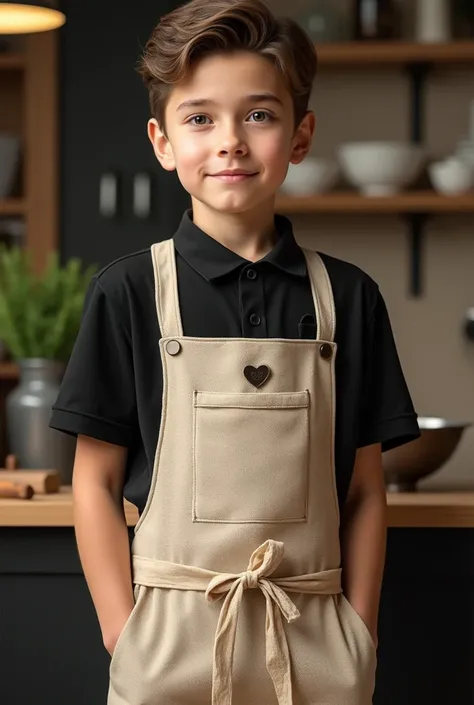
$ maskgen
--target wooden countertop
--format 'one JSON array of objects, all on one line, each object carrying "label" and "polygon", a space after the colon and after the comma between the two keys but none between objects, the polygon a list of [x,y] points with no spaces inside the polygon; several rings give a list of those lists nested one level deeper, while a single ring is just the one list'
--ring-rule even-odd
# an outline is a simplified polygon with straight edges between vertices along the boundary
[{"label": "wooden countertop", "polygon": [[[414,493],[388,493],[388,522],[390,527],[436,527],[440,528],[455,527],[474,528],[474,492],[416,492]],[[65,486],[59,494],[37,495],[31,500],[0,499],[0,527],[64,527],[73,525],[73,516],[71,488]],[[134,506],[125,501],[125,512],[128,525],[134,526],[137,519],[137,512]]]}]

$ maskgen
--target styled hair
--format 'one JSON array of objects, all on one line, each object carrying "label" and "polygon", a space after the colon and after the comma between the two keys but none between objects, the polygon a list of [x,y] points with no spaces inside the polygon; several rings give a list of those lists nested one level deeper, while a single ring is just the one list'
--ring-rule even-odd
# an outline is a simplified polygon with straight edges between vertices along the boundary
[{"label": "styled hair", "polygon": [[216,53],[252,52],[268,59],[280,73],[285,81],[293,100],[295,127],[299,125],[306,113],[317,68],[317,55],[314,45],[303,29],[291,17],[276,18],[262,0],[192,0],[163,17],[153,31],[145,47],[137,68],[148,90],[151,113],[162,129],[165,129],[165,111],[168,98],[173,86],[185,78],[191,66],[201,58]]}]

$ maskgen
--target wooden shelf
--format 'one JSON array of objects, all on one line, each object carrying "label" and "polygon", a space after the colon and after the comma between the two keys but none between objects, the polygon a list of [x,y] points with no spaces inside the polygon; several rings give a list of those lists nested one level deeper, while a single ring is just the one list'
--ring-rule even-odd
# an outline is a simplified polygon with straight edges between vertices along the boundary
[{"label": "wooden shelf", "polygon": [[26,205],[26,200],[22,199],[12,199],[8,199],[0,200],[0,216],[12,216],[25,215],[27,206]]},{"label": "wooden shelf", "polygon": [[[0,527],[12,526],[23,527],[29,526],[40,527],[64,527],[73,526],[73,513],[72,490],[71,486],[63,486],[59,493],[43,495],[38,493],[32,500],[0,499]],[[133,527],[137,523],[138,515],[136,507],[124,500],[124,509],[127,525]]]},{"label": "wooden shelf", "polygon": [[25,69],[26,65],[26,60],[24,55],[19,53],[9,53],[1,54],[0,52],[0,71],[21,71]]},{"label": "wooden shelf", "polygon": [[[324,67],[381,64],[401,65],[411,63],[426,63],[445,64],[474,63],[474,41],[460,41],[438,44],[428,44],[416,42],[398,41],[386,41],[384,42],[356,42],[326,43],[318,44],[317,48],[320,65]],[[24,70],[26,66],[26,55],[19,53],[0,54],[0,70]]]},{"label": "wooden shelf", "polygon": [[4,363],[0,363],[0,380],[7,380],[11,379],[13,380],[17,379],[19,375],[19,371],[17,365],[11,362],[6,362]]},{"label": "wooden shelf", "polygon": [[300,197],[278,196],[276,203],[277,212],[284,214],[339,213],[369,213],[474,213],[474,192],[460,196],[445,196],[429,191],[421,192],[407,192],[387,197],[367,197],[354,192],[331,192],[321,195]]},{"label": "wooden shelf", "polygon": [[474,492],[448,492],[441,492],[387,493],[388,513],[388,527],[445,528],[474,528]]},{"label": "wooden shelf", "polygon": [[[386,65],[400,65],[416,63],[453,64],[467,64],[474,63],[474,41],[460,41],[442,44],[428,44],[415,42],[395,41],[387,42],[351,42],[319,44],[317,47],[319,62],[322,67],[333,67],[342,66],[347,68],[366,65],[374,68],[381,64]],[[24,70],[26,66],[26,58],[24,54],[18,53],[0,54],[0,70]]]},{"label": "wooden shelf", "polygon": [[362,42],[330,43],[317,45],[320,67],[342,67],[346,68],[366,66],[372,68],[390,65],[401,65],[421,63],[444,64],[474,64],[474,41],[462,41],[443,44],[429,44],[414,42],[394,41],[392,42]]},{"label": "wooden shelf", "polygon": [[[387,493],[388,513],[388,523],[389,527],[474,528],[474,492],[415,492],[413,493]],[[0,526],[73,526],[73,512],[71,487],[64,486],[59,494],[37,495],[31,500],[0,499]],[[138,516],[136,508],[125,500],[124,505],[126,519],[129,526],[135,526]]]}]

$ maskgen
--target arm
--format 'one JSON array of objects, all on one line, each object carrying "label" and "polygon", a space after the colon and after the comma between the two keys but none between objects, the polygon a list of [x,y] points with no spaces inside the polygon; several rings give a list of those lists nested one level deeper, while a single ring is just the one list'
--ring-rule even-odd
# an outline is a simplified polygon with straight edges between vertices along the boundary
[{"label": "arm", "polygon": [[97,614],[105,647],[111,653],[134,604],[132,583],[128,532],[124,515],[122,491],[127,448],[79,435],[77,445],[73,476],[73,498],[75,531],[81,563]]},{"label": "arm", "polygon": [[377,646],[377,626],[381,587],[385,560],[386,540],[386,491],[383,478],[381,444],[376,444],[360,448],[357,452],[350,488],[341,519],[342,577],[344,594],[366,624]]}]

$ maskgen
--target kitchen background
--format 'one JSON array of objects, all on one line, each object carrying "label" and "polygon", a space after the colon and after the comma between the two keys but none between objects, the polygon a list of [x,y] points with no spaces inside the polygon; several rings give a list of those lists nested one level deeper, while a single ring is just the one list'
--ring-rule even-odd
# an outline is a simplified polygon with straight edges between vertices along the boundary
[{"label": "kitchen background", "polygon": [[[417,298],[410,296],[410,244],[406,222],[398,215],[377,215],[305,216],[294,219],[297,235],[301,242],[353,262],[365,270],[378,282],[387,303],[402,364],[417,411],[421,416],[436,415],[458,420],[474,421],[474,345],[463,333],[465,314],[474,301],[474,212],[464,215],[437,215],[429,219],[424,243],[422,295]],[[372,66],[365,70],[320,71],[314,87],[312,106],[319,123],[313,150],[315,155],[334,158],[338,143],[362,140],[406,140],[410,138],[410,85],[406,71],[397,67],[374,71]],[[461,67],[438,67],[430,73],[426,84],[423,141],[431,161],[453,154],[459,141],[467,136],[469,127],[474,134],[474,65]],[[419,484],[420,488],[474,488],[474,433],[466,432],[457,450],[444,468]],[[403,37],[415,39],[417,3],[413,0],[403,0],[399,5],[403,22]],[[345,0],[331,0],[330,6],[348,20],[352,3]],[[295,14],[303,13],[308,4],[301,0],[294,0]],[[273,0],[271,4],[283,12],[286,6],[283,0]],[[436,8],[437,0],[425,4]]]},{"label": "kitchen background", "polygon": [[[75,254],[88,263],[102,265],[120,255],[145,246],[158,237],[171,234],[187,201],[174,176],[160,171],[144,134],[148,110],[146,93],[133,68],[141,46],[160,13],[170,10],[174,3],[143,0],[139,16],[135,3],[124,3],[120,16],[113,1],[73,3],[65,0],[60,5],[69,20],[42,49],[39,43],[34,51],[43,53],[43,76],[30,79],[30,97],[25,106],[31,133],[23,143],[25,191],[31,192],[25,218],[3,218],[3,230],[12,241],[24,240],[40,268],[47,250],[58,244],[64,261]],[[289,207],[299,242],[358,264],[377,280],[387,302],[402,363],[417,411],[422,416],[439,416],[458,421],[474,421],[474,345],[463,332],[467,311],[474,306],[474,211],[433,214],[427,221],[421,252],[419,297],[411,291],[411,230],[402,213],[352,212],[341,207],[340,212],[299,214]],[[411,79],[403,61],[379,66],[376,59],[361,67],[344,65],[321,68],[314,87],[312,106],[319,121],[312,156],[336,160],[338,146],[343,142],[366,140],[409,140],[413,136]],[[453,155],[463,139],[474,136],[474,57],[470,62],[435,64],[426,74],[422,99],[420,137],[430,162]],[[472,12],[465,23],[443,21],[442,6],[470,14],[465,0],[403,0],[395,1],[361,0],[359,6],[395,6],[398,26],[391,22],[393,39],[417,40],[425,30],[432,33],[428,38],[441,41],[468,38],[473,25]],[[353,0],[294,0],[290,13],[312,32],[323,53],[326,40],[339,42],[354,39]],[[474,433],[468,431],[445,467],[420,483],[420,488],[473,488]],[[11,130],[19,110],[15,79],[2,70],[0,127]],[[150,187],[153,211],[144,217],[133,212],[133,189],[143,197]],[[269,0],[273,10],[283,14],[289,10],[283,0]],[[17,37],[12,49],[24,46],[25,38]],[[37,104],[44,97],[51,114]],[[36,182],[44,175],[45,185],[42,192]],[[36,110],[39,115],[38,132],[34,131]],[[58,84],[50,73],[57,70]]]},{"label": "kitchen background", "polygon": [[[188,202],[175,177],[159,169],[146,137],[147,95],[133,67],[157,17],[173,8],[178,0],[61,0],[68,21],[59,31],[0,39],[0,132],[16,133],[21,137],[21,168],[17,180],[0,197],[0,239],[23,245],[31,256],[35,272],[42,271],[48,252],[58,247],[64,263],[74,256],[97,266],[172,234]],[[474,344],[465,335],[466,312],[474,307],[474,190],[459,196],[440,196],[432,189],[425,170],[411,188],[392,198],[365,199],[340,178],[333,192],[317,196],[280,198],[280,209],[291,216],[300,242],[358,264],[378,282],[388,306],[403,367],[418,413],[474,422]],[[431,162],[451,156],[468,136],[474,141],[474,17],[472,0],[405,0],[397,4],[402,29],[393,31],[395,42],[343,44],[355,38],[351,23],[353,6],[388,8],[390,0],[292,0],[291,13],[327,37],[319,37],[321,66],[311,103],[319,121],[312,157],[335,159],[341,142],[420,138]],[[379,665],[374,703],[388,705],[444,705],[451,702],[474,705],[472,615],[474,611],[474,511],[474,429],[467,429],[456,450],[442,470],[420,483],[420,488],[472,489],[464,494],[389,493],[389,541],[381,607]],[[78,559],[73,530],[70,493],[36,494],[31,502],[0,498],[0,659],[6,673],[27,673],[27,678],[1,678],[0,701],[6,705],[98,705],[105,702],[109,662]],[[10,447],[6,443],[5,397],[18,385],[18,368],[7,360],[0,363],[0,465]],[[429,213],[421,251],[419,291],[414,296],[412,274],[412,226],[403,212]],[[417,126],[411,113],[420,69],[427,70]],[[47,449],[43,431],[29,435],[18,421],[18,445],[24,449],[31,438]],[[136,518],[129,505],[125,510],[131,537]],[[270,0],[278,13],[289,12],[285,0]],[[443,8],[465,18],[450,25]],[[28,330],[41,335],[40,322],[30,317]],[[431,32],[429,43],[414,44],[422,32]],[[0,156],[0,187],[6,156]],[[7,3],[0,1],[0,23]],[[24,309],[34,310],[26,298]]]}]

